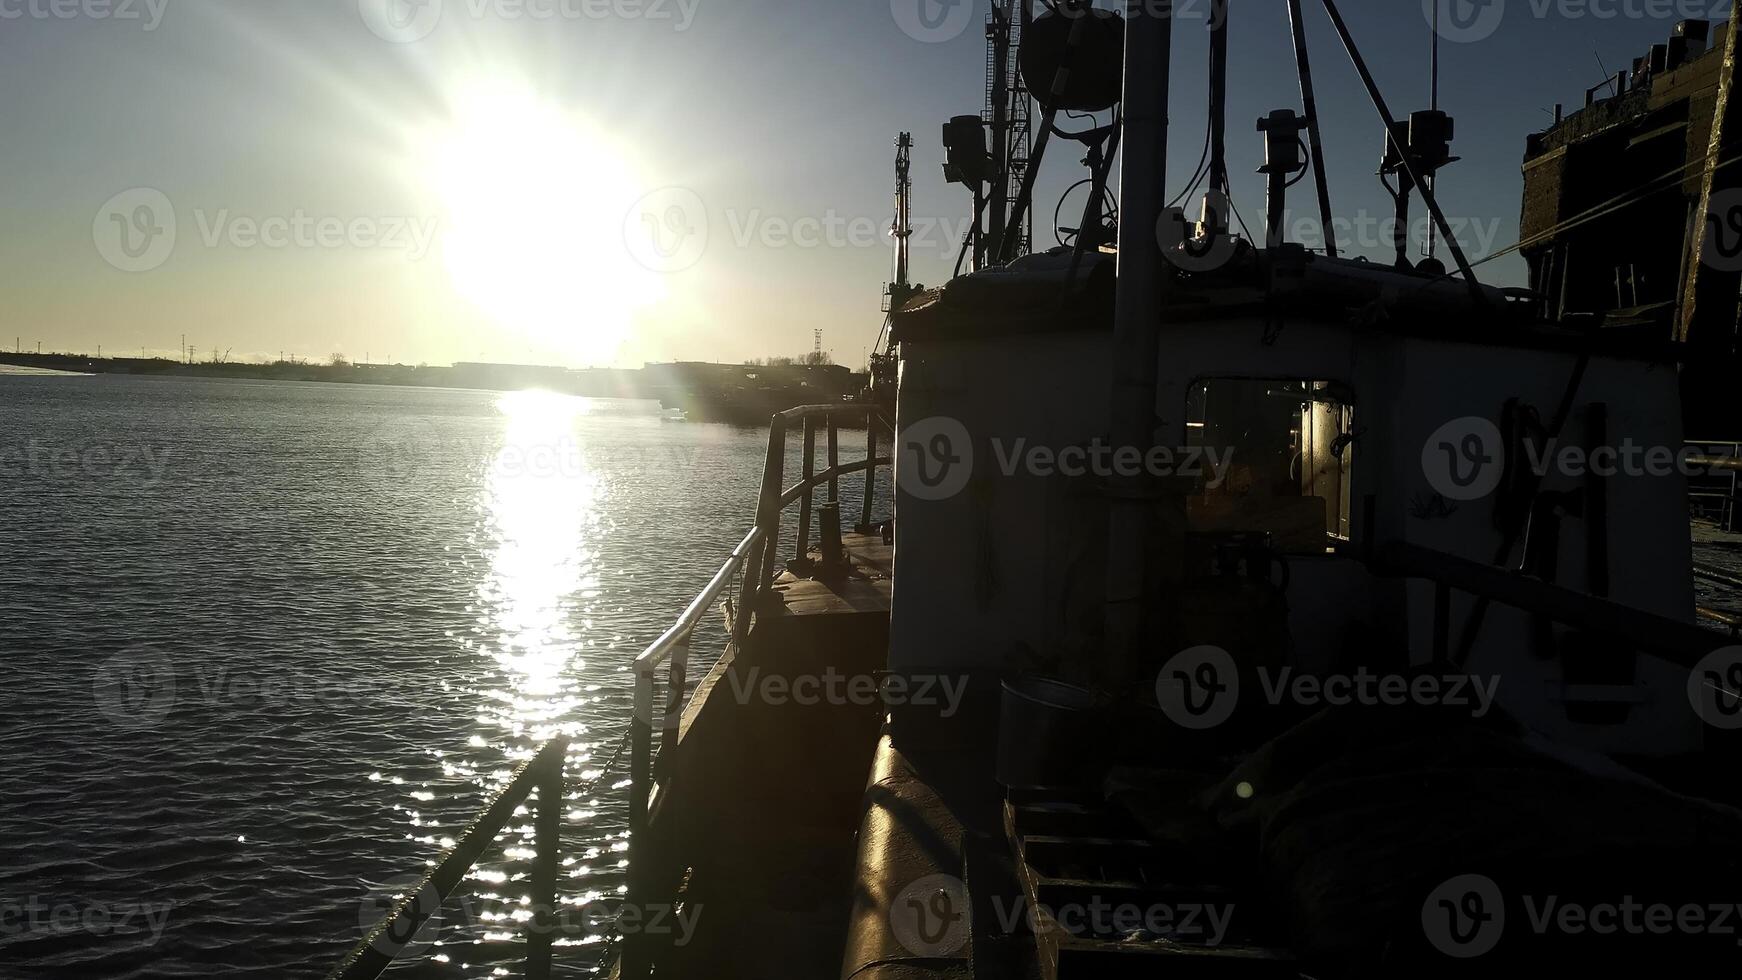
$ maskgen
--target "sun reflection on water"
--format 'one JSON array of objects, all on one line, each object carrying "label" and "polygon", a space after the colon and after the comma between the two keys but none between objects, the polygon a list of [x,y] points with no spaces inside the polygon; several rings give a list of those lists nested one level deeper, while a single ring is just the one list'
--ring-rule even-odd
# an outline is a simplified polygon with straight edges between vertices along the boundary
[{"label": "sun reflection on water", "polygon": [[575,699],[568,693],[570,671],[582,667],[580,642],[570,622],[572,596],[594,585],[592,563],[601,487],[576,434],[576,420],[588,410],[587,400],[547,392],[527,391],[503,395],[495,404],[506,420],[503,443],[486,472],[484,499],[492,550],[489,572],[480,586],[487,635],[494,635],[493,655],[511,684],[495,693],[495,703],[485,707],[510,734],[530,734],[535,742],[556,734]]},{"label": "sun reflection on water", "polygon": [[[593,903],[622,900],[628,832],[610,825],[606,795],[621,788],[621,782],[600,782],[616,755],[617,732],[585,719],[602,697],[597,677],[586,679],[587,655],[610,655],[620,635],[595,646],[593,627],[605,536],[610,529],[611,463],[583,419],[596,408],[592,400],[541,391],[521,391],[497,397],[493,441],[467,458],[476,493],[477,536],[469,542],[482,562],[464,564],[477,599],[465,607],[472,626],[455,638],[478,673],[454,682],[473,699],[478,727],[458,752],[433,751],[449,793],[432,784],[408,785],[412,798],[399,808],[411,822],[410,838],[445,851],[479,804],[463,785],[493,795],[507,784],[515,768],[557,734],[571,738],[562,815],[561,873],[558,900],[569,930],[557,943],[609,949],[613,941],[577,912]],[[521,805],[490,854],[466,875],[474,905],[445,925],[439,947],[466,952],[438,973],[451,976],[497,975],[514,964],[531,897],[528,892],[536,841],[532,799]]]}]

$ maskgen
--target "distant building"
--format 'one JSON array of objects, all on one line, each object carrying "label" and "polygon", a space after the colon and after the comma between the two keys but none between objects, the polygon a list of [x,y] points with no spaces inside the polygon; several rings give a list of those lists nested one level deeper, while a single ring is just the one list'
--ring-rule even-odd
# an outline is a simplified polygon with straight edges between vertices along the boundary
[{"label": "distant building", "polygon": [[[1742,164],[1712,169],[1707,164],[1731,160],[1742,146],[1742,98],[1726,99],[1725,85],[1734,90],[1734,72],[1725,72],[1730,25],[1688,20],[1617,76],[1585,92],[1585,106],[1568,114],[1557,105],[1555,124],[1527,140],[1520,235],[1533,289],[1549,319],[1596,313],[1608,327],[1631,327],[1688,347],[1682,353],[1688,424],[1742,431],[1742,413],[1727,392],[1736,365],[1738,316],[1742,311]],[[1711,159],[1714,130],[1722,126],[1719,160]]]}]

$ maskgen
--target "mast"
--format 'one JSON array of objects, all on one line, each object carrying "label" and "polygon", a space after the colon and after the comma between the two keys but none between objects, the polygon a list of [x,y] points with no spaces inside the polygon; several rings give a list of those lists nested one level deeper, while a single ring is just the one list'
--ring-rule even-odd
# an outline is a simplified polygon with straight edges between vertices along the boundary
[{"label": "mast", "polygon": [[[1145,452],[1155,443],[1155,405],[1161,327],[1170,273],[1156,231],[1165,214],[1168,149],[1168,120],[1173,0],[1127,0],[1119,234],[1110,430],[1115,451],[1131,446]],[[1147,578],[1146,551],[1151,503],[1142,476],[1115,474],[1110,503],[1105,618],[1105,638],[1109,667],[1116,682],[1130,680],[1143,652],[1144,585]]]},{"label": "mast", "polygon": [[1012,16],[1016,0],[994,0],[986,29],[988,46],[987,110],[991,132],[992,154],[992,183],[988,208],[988,240],[1002,243],[1009,209],[1008,175],[1010,163],[1010,69]]},{"label": "mast", "polygon": [[890,294],[896,305],[905,300],[911,288],[909,279],[911,224],[911,154],[913,142],[911,133],[901,132],[896,140],[895,185],[895,215],[891,233],[896,243],[895,276],[890,288]]},{"label": "mast", "polygon": [[1212,194],[1207,200],[1203,218],[1209,225],[1205,235],[1212,239],[1228,231],[1231,215],[1212,211],[1209,203],[1218,192],[1227,200],[1232,199],[1226,153],[1226,117],[1227,103],[1228,35],[1229,21],[1227,0],[1212,0],[1211,9],[1210,94],[1210,118],[1211,140],[1208,179]]},{"label": "mast", "polygon": [[[986,106],[981,116],[987,123],[991,140],[990,187],[986,202],[986,251],[990,261],[1001,261],[1006,235],[1013,231],[1010,254],[1025,254],[1032,244],[1032,211],[1021,217],[1011,213],[1024,185],[1032,140],[1031,98],[1016,58],[1032,17],[1031,0],[994,0],[986,29],[988,39],[986,93]],[[1014,220],[1020,227],[1011,229]]]},{"label": "mast", "polygon": [[1288,0],[1289,11],[1303,102],[1303,113],[1308,133],[1311,165],[1314,174],[1321,219],[1321,225],[1327,257],[1336,258],[1338,254],[1326,172],[1321,128],[1318,115],[1315,90],[1301,4],[1303,0]]}]

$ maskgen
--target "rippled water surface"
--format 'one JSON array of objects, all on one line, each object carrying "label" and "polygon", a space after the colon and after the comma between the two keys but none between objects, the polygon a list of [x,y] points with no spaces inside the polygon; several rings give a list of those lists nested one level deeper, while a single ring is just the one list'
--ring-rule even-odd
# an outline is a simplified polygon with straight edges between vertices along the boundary
[{"label": "rippled water surface", "polygon": [[[110,377],[0,377],[0,640],[6,655],[0,678],[0,973],[9,976],[320,976],[385,908],[385,896],[425,869],[533,747],[557,731],[571,735],[561,897],[572,909],[617,895],[624,879],[623,769],[588,785],[622,739],[629,713],[629,662],[703,585],[751,522],[765,445],[761,431],[661,421],[651,404],[514,393]],[[519,969],[514,923],[531,847],[531,817],[515,821],[446,912],[441,936],[399,975],[472,977]],[[601,934],[558,949],[573,976],[596,972],[610,942]]]}]

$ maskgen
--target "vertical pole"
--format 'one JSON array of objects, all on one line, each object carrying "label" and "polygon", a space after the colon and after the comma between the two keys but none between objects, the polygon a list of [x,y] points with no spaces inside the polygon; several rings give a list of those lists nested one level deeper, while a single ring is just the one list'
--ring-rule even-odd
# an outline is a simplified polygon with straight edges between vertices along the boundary
[{"label": "vertical pole", "polygon": [[[1208,179],[1212,192],[1228,193],[1229,179],[1226,155],[1226,124],[1228,49],[1229,41],[1228,0],[1211,0],[1210,103],[1210,128],[1211,140]],[[1212,238],[1225,233],[1232,218],[1231,214],[1215,214],[1209,234]]]},{"label": "vertical pole", "polygon": [[[1161,329],[1170,274],[1157,232],[1165,210],[1173,0],[1128,0],[1124,72],[1125,133],[1122,150],[1119,241],[1110,426],[1115,452],[1128,445],[1145,450],[1154,443]],[[1146,543],[1151,516],[1141,476],[1115,475],[1110,505],[1105,617],[1109,659],[1116,682],[1134,676],[1143,645],[1144,584],[1147,577]]]},{"label": "vertical pole", "polygon": [[[1423,185],[1407,147],[1399,144],[1397,150],[1411,184],[1420,190],[1432,217],[1453,256],[1474,301],[1480,306],[1487,306],[1488,300],[1462,247],[1456,239],[1432,189]],[[1321,0],[1343,45],[1358,73],[1378,114],[1386,128],[1387,138],[1396,143],[1397,123],[1337,7],[1334,0]]]},{"label": "vertical pole", "polygon": [[[827,464],[830,471],[839,467],[838,438],[838,425],[836,416],[832,412],[826,417],[827,433]],[[838,477],[832,476],[829,482],[829,501],[838,503],[839,497]]]},{"label": "vertical pole", "polygon": [[678,730],[681,724],[687,685],[687,663],[690,651],[691,635],[685,635],[672,649],[668,670],[668,693],[664,724],[662,728],[660,753],[663,758],[669,745],[667,738]]},{"label": "vertical pole", "polygon": [[[1433,0],[1432,23],[1430,30],[1430,109],[1436,112],[1439,108],[1440,8],[1440,0]],[[1436,255],[1436,228],[1430,223],[1428,229],[1427,249],[1429,259]],[[1437,174],[1426,178],[1428,189],[1432,192],[1437,182]]]},{"label": "vertical pole", "polygon": [[550,977],[552,945],[559,923],[556,895],[556,884],[560,853],[560,835],[564,788],[564,767],[567,743],[565,739],[557,739],[545,748],[548,757],[538,783],[539,798],[535,826],[535,860],[530,883],[531,897],[534,914],[527,940],[526,977],[530,980],[546,980]]},{"label": "vertical pole", "polygon": [[[631,722],[631,782],[628,821],[629,827],[627,885],[627,901],[633,906],[646,903],[650,899],[648,884],[650,866],[648,810],[651,790],[651,747],[653,700],[652,674],[638,665],[635,669],[634,713]],[[646,977],[651,971],[650,952],[645,945],[645,937],[638,933],[624,937],[621,976],[626,979]]]},{"label": "vertical pole", "polygon": [[800,476],[805,485],[800,500],[800,511],[796,533],[796,560],[802,565],[807,559],[809,548],[809,535],[812,521],[814,489],[807,486],[814,475],[816,425],[814,416],[806,415],[803,420],[803,456]]},{"label": "vertical pole", "polygon": [[1288,175],[1279,169],[1273,169],[1267,173],[1267,204],[1265,245],[1267,249],[1278,249],[1287,241],[1285,228]]},{"label": "vertical pole", "polygon": [[877,433],[878,416],[875,408],[867,408],[867,454],[868,466],[865,477],[865,489],[861,509],[860,533],[871,533],[874,494],[876,489],[877,470],[876,465],[878,444]]},{"label": "vertical pole", "polygon": [[760,601],[765,585],[771,578],[778,551],[778,543],[785,445],[785,417],[777,415],[772,417],[761,497],[759,502],[757,524],[765,532],[759,558],[747,574],[750,582],[740,616],[750,616]]},{"label": "vertical pole", "polygon": [[1327,257],[1336,258],[1338,254],[1324,157],[1322,132],[1316,105],[1316,95],[1300,0],[1288,0],[1303,102],[1303,111],[1308,129],[1310,157],[1317,190],[1322,225]]},{"label": "vertical pole", "polygon": [[751,623],[750,606],[753,598],[752,571],[756,563],[755,556],[761,546],[761,541],[755,541],[744,553],[740,560],[738,572],[740,576],[736,612],[732,628],[732,642],[741,655],[748,636]]},{"label": "vertical pole", "polygon": [[991,10],[991,22],[987,27],[988,43],[990,47],[988,93],[992,147],[992,183],[989,206],[989,241],[1003,242],[1009,209],[1010,125],[1009,66],[1010,38],[1014,0],[994,0]]},{"label": "vertical pole", "polygon": [[1409,200],[1414,184],[1413,170],[1398,173],[1398,192],[1394,198],[1395,210],[1393,237],[1396,256],[1395,263],[1398,268],[1407,270],[1414,267],[1409,258],[1410,231],[1409,210]]},{"label": "vertical pole", "polygon": [[986,267],[988,250],[985,229],[985,212],[987,200],[985,189],[976,182],[974,189],[975,222],[971,234],[973,245],[974,259],[971,271],[978,272]]},{"label": "vertical pole", "polygon": [[1742,132],[1742,101],[1737,92],[1738,57],[1742,52],[1742,3],[1733,7],[1720,72],[1713,123],[1701,176],[1701,188],[1694,220],[1692,253],[1682,290],[1682,308],[1675,339],[1686,344],[1713,344],[1702,349],[1728,354],[1738,320],[1738,294],[1742,278],[1722,261],[1713,262],[1706,252],[1720,241],[1713,228],[1712,199],[1739,184],[1735,167],[1724,167],[1723,153]]}]

